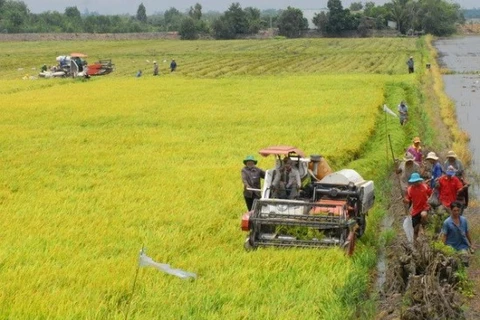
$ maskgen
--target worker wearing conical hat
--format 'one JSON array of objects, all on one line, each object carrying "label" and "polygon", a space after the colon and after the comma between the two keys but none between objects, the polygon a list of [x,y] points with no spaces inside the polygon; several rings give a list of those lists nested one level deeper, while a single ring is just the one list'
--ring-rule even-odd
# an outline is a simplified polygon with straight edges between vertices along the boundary
[{"label": "worker wearing conical hat", "polygon": [[414,160],[417,164],[421,165],[422,161],[422,154],[421,141],[419,137],[415,137],[412,142],[414,143],[407,149],[407,152],[413,155],[414,159]]},{"label": "worker wearing conical hat", "polygon": [[420,167],[414,160],[414,159],[413,155],[407,152],[402,162],[401,162],[396,170],[396,172],[399,176],[401,188],[401,191],[402,195],[405,195],[409,183],[408,181],[411,176],[412,173],[419,173],[420,171]]},{"label": "worker wearing conical hat", "polygon": [[449,167],[447,166],[452,166],[456,171],[456,176],[459,177],[464,175],[464,167],[462,161],[461,161],[453,150],[449,150],[446,156],[446,158],[447,158],[444,164],[445,168]]},{"label": "worker wearing conical hat", "polygon": [[256,168],[257,161],[253,155],[249,155],[243,160],[244,166],[241,171],[242,180],[244,187],[243,191],[245,202],[247,206],[248,211],[251,211],[253,205],[254,199],[260,199],[261,195],[260,191],[252,190],[250,189],[254,189],[261,190],[261,179],[265,178],[265,171],[257,167]]},{"label": "worker wearing conical hat", "polygon": [[430,188],[434,188],[435,185],[438,178],[440,178],[443,172],[442,166],[441,165],[438,160],[440,160],[439,159],[435,152],[429,152],[427,155],[426,159],[430,164],[431,168],[430,173]]}]

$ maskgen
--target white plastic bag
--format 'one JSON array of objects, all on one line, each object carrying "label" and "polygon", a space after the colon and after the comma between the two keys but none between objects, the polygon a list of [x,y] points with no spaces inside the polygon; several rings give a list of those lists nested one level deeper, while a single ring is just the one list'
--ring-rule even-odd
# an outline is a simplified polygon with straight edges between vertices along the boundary
[{"label": "white plastic bag", "polygon": [[407,237],[408,241],[412,243],[413,242],[414,234],[414,230],[411,216],[408,216],[404,219],[403,228]]}]

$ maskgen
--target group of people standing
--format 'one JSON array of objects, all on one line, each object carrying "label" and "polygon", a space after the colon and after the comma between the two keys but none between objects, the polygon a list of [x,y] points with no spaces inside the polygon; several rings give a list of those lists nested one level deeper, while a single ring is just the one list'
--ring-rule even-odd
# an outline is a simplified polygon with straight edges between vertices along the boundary
[{"label": "group of people standing", "polygon": [[412,145],[407,148],[404,159],[396,167],[396,172],[399,176],[402,195],[404,203],[408,204],[414,230],[414,239],[416,240],[422,225],[426,224],[428,217],[428,212],[434,212],[439,214],[446,213],[450,215],[443,223],[441,231],[441,238],[444,243],[459,251],[473,250],[467,219],[462,215],[464,210],[468,205],[468,189],[469,185],[466,180],[464,165],[454,151],[448,151],[442,164],[435,152],[429,152],[424,159],[419,136],[412,140]]},{"label": "group of people standing", "polygon": [[[153,61],[153,76],[158,76],[159,74],[159,67],[157,63],[157,61]],[[175,60],[172,60],[170,64],[170,68],[171,72],[174,72],[176,70],[177,66],[177,64]],[[141,77],[143,74],[142,70],[138,70],[136,77]],[[164,62],[166,62],[165,60]]]}]

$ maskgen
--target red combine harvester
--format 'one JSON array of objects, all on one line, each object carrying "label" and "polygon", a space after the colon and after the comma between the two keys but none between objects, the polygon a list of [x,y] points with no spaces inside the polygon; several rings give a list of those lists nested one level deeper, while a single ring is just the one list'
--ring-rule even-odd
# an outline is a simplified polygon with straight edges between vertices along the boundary
[{"label": "red combine harvester", "polygon": [[[356,238],[362,236],[366,227],[366,217],[369,209],[374,205],[374,186],[373,181],[364,180],[357,172],[351,169],[344,169],[333,173],[325,159],[319,155],[312,155],[307,159],[301,150],[290,146],[275,146],[263,149],[258,152],[263,156],[275,156],[275,167],[266,171],[263,188],[255,191],[261,191],[261,198],[256,200],[251,211],[243,214],[241,226],[242,230],[249,233],[245,241],[244,248],[249,250],[261,247],[324,247],[339,246],[345,249],[349,255],[353,254]],[[299,171],[302,183],[300,190],[294,199],[275,198],[273,182],[276,174],[281,174],[282,164],[286,158],[290,159],[295,169]]]},{"label": "red combine harvester", "polygon": [[56,58],[57,64],[49,69],[44,65],[41,72],[39,73],[39,77],[47,78],[58,77],[85,77],[106,75],[114,71],[115,66],[110,59],[105,60],[101,60],[92,64],[88,65],[85,59],[87,55],[80,53],[72,53],[67,56],[59,56]]}]

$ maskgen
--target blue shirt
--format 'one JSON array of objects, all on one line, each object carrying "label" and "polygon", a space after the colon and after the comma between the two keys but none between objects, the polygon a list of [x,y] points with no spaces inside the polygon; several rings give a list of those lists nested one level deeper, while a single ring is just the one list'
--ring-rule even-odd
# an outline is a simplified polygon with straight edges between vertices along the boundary
[{"label": "blue shirt", "polygon": [[435,180],[439,178],[442,175],[443,171],[441,166],[437,161],[434,166],[432,168],[432,175],[430,183],[431,185],[432,190],[435,186],[436,181]]},{"label": "blue shirt", "polygon": [[446,235],[446,244],[452,247],[457,251],[462,250],[467,250],[469,247],[466,237],[466,235],[468,232],[468,223],[465,217],[461,216],[459,218],[460,222],[459,226],[455,225],[451,217],[448,218],[444,221],[441,233]]}]

